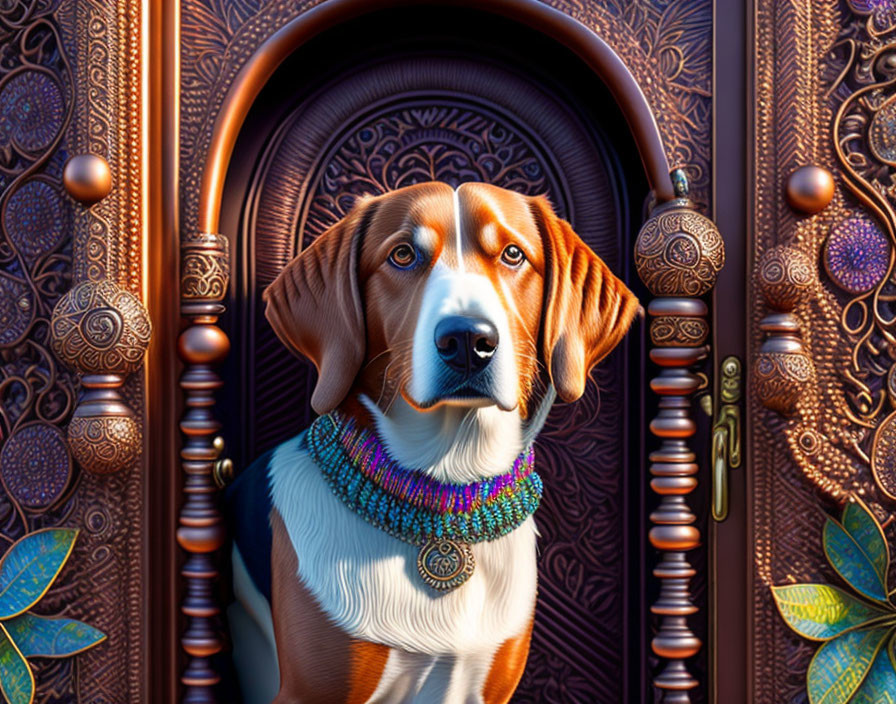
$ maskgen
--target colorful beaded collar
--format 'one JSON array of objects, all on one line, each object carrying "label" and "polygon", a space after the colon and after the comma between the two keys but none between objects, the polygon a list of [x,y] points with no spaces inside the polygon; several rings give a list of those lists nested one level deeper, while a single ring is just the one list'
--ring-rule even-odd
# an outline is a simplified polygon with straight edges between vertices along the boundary
[{"label": "colorful beaded collar", "polygon": [[516,459],[507,473],[465,485],[443,483],[416,470],[403,468],[394,461],[374,433],[357,425],[353,418],[334,412],[316,419],[308,430],[307,443],[310,454],[324,475],[335,495],[349,508],[374,526],[396,538],[419,547],[418,570],[424,582],[438,591],[449,591],[463,584],[473,572],[474,566],[471,544],[494,540],[516,529],[537,509],[542,495],[542,481],[534,469],[534,453],[531,445]]}]

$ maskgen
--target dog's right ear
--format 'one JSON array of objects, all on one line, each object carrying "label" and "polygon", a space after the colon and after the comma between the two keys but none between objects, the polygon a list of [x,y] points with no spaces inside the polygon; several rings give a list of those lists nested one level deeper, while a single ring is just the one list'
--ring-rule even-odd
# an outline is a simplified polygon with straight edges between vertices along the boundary
[{"label": "dog's right ear", "polygon": [[290,262],[264,292],[265,314],[277,336],[292,352],[309,358],[317,368],[319,376],[310,404],[318,414],[324,414],[334,409],[347,396],[363,362],[366,343],[363,305],[358,284],[358,261],[361,239],[375,209],[375,198],[365,198],[358,202],[344,218],[318,237],[313,243]]}]

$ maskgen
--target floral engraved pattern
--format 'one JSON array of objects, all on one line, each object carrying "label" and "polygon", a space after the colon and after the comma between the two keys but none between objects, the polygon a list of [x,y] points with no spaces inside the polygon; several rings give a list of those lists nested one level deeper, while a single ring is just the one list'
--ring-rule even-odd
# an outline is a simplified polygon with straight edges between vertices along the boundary
[{"label": "floral engraved pattern", "polygon": [[380,194],[406,186],[434,180],[445,182],[455,187],[466,181],[499,182],[505,187],[530,195],[547,194],[558,203],[559,187],[548,177],[547,157],[522,134],[486,111],[483,106],[430,102],[426,106],[402,108],[388,111],[355,127],[332,151],[319,181],[306,223],[306,245],[331,224],[345,215],[359,196]]}]

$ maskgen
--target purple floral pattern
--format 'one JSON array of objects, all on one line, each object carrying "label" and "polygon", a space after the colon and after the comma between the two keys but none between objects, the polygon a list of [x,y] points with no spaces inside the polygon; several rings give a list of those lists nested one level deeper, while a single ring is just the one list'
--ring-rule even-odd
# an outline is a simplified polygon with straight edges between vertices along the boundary
[{"label": "purple floral pattern", "polygon": [[832,228],[824,250],[824,263],[828,274],[835,284],[848,293],[857,295],[866,293],[874,289],[884,278],[888,269],[891,253],[891,245],[886,235],[875,221],[864,217],[855,217],[841,221]]}]

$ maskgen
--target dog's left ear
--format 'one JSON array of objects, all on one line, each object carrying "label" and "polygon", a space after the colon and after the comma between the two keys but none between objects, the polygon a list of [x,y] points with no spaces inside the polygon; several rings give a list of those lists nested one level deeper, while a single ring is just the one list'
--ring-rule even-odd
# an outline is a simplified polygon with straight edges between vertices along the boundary
[{"label": "dog's left ear", "polygon": [[344,218],[321,235],[285,267],[263,294],[266,305],[265,315],[278,337],[292,352],[309,358],[316,366],[319,377],[311,399],[312,408],[321,415],[333,410],[348,394],[362,365],[366,346],[363,305],[360,293],[357,273],[361,238],[375,208],[375,199],[368,198],[359,202]]},{"label": "dog's left ear", "polygon": [[622,339],[639,307],[637,298],[573,230],[569,223],[557,217],[548,201],[541,196],[531,200],[532,212],[541,233],[545,254],[545,290],[542,315],[541,352],[552,383],[561,399],[570,402],[577,400],[584,392],[589,373]]}]

